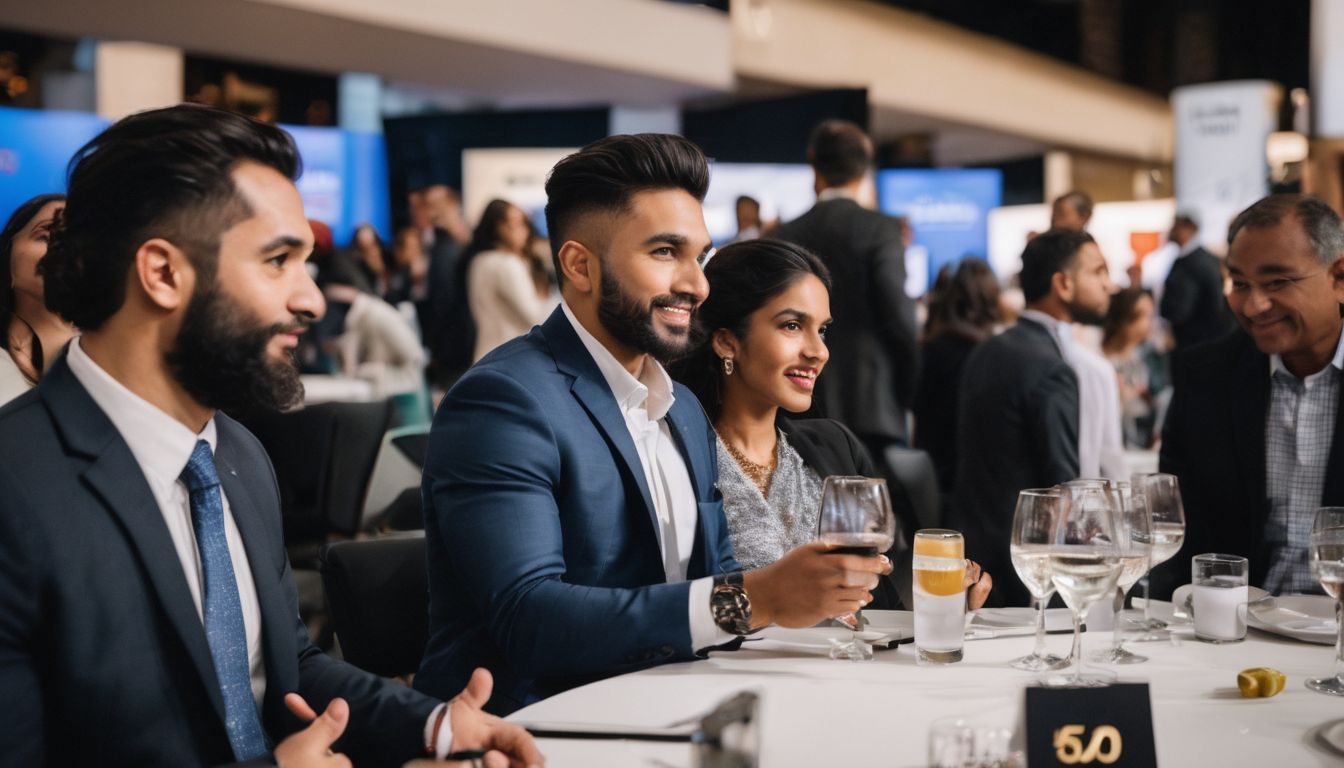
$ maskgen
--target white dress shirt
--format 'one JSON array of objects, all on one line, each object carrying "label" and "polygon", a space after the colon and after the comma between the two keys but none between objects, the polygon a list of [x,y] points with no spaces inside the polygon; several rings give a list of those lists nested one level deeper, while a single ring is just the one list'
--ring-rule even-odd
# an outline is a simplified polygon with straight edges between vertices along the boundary
[{"label": "white dress shirt", "polygon": [[[141,469],[162,515],[183,570],[186,582],[200,618],[203,623],[203,573],[191,515],[189,491],[180,478],[199,440],[205,440],[214,452],[216,445],[216,426],[212,417],[199,434],[194,434],[183,424],[132,392],[100,367],[83,350],[77,337],[69,346],[67,362],[72,372],[121,435]],[[266,686],[259,602],[247,555],[226,494],[221,487],[226,537],[242,609],[253,695],[259,707],[264,697]],[[217,465],[220,475],[228,470]]]},{"label": "white dress shirt", "polygon": [[[670,583],[685,580],[698,520],[698,504],[685,462],[677,447],[665,418],[674,401],[672,380],[663,367],[650,356],[646,356],[639,377],[634,376],[581,324],[567,305],[562,302],[563,312],[601,372],[621,411],[639,457],[659,523],[658,537],[666,580]],[[688,609],[692,646],[697,650],[731,641],[735,636],[724,632],[714,623],[710,607],[712,576],[691,582]]]}]

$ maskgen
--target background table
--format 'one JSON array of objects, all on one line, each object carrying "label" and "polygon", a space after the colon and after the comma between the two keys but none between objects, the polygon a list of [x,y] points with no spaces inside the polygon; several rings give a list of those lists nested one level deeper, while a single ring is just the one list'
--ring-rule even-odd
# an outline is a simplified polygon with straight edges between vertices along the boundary
[{"label": "background table", "polygon": [[[840,662],[805,653],[742,651],[718,654],[702,661],[663,666],[590,684],[527,707],[509,719],[530,724],[618,725],[656,729],[704,712],[737,691],[749,688],[761,693],[761,766],[925,766],[928,731],[936,720],[957,716],[1012,726],[1019,716],[1023,690],[1035,676],[1006,667],[1007,661],[1031,651],[1033,637],[1017,636],[967,642],[964,662],[944,667],[918,667],[911,644],[877,654],[871,663]],[[1321,742],[1316,734],[1324,726],[1344,720],[1344,700],[1306,690],[1303,680],[1333,671],[1333,649],[1250,630],[1246,642],[1226,645],[1205,644],[1182,632],[1171,642],[1131,643],[1131,649],[1151,658],[1144,664],[1114,667],[1123,682],[1150,683],[1159,759],[1164,766],[1339,766],[1344,757]],[[691,766],[691,749],[684,745],[542,739],[548,766]],[[1268,699],[1241,699],[1235,685],[1236,671],[1253,666],[1273,666],[1288,675],[1285,692]],[[1087,654],[1110,642],[1110,633],[1094,632],[1083,637]],[[1050,650],[1065,655],[1070,643],[1069,635],[1050,635]]]}]

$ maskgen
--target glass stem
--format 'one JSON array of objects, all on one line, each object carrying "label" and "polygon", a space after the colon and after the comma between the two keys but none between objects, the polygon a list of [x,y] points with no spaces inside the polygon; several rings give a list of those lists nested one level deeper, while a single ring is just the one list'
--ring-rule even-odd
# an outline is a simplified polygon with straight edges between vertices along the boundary
[{"label": "glass stem", "polygon": [[1113,649],[1117,654],[1121,651],[1123,640],[1121,623],[1122,619],[1124,600],[1124,589],[1117,586],[1117,593],[1114,604]]},{"label": "glass stem", "polygon": [[1046,598],[1042,598],[1033,596],[1033,600],[1036,608],[1036,626],[1034,656],[1039,657],[1045,657],[1045,612]]},{"label": "glass stem", "polygon": [[1336,651],[1336,680],[1342,685],[1344,685],[1344,595],[1336,601],[1335,611],[1337,626]]},{"label": "glass stem", "polygon": [[1078,685],[1081,681],[1082,662],[1081,664],[1081,632],[1082,616],[1080,610],[1073,610],[1072,614],[1074,630],[1073,643],[1070,655],[1071,662],[1074,673],[1074,683]]},{"label": "glass stem", "polygon": [[1144,621],[1146,625],[1152,621],[1151,602],[1149,591],[1150,583],[1150,574],[1146,574],[1143,579],[1143,591],[1145,605],[1144,610]]}]

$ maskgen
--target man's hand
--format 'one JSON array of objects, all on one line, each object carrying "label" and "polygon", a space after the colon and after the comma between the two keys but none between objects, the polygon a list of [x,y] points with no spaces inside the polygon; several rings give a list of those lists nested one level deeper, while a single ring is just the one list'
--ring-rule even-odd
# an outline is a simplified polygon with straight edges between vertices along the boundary
[{"label": "man's hand", "polygon": [[825,619],[857,611],[872,600],[870,590],[878,584],[879,575],[890,572],[892,564],[884,557],[829,553],[831,548],[823,542],[814,542],[796,548],[772,565],[744,574],[744,588],[751,602],[754,627],[761,627],[772,623],[787,627],[809,627]]},{"label": "man's hand", "polygon": [[544,760],[531,735],[522,728],[483,711],[483,707],[489,698],[493,685],[490,671],[478,667],[474,672],[466,688],[448,703],[453,750],[487,750],[485,761],[486,768],[518,768],[544,765]]},{"label": "man's hand", "polygon": [[283,740],[276,748],[274,754],[276,761],[285,768],[351,768],[351,761],[343,755],[331,753],[330,747],[342,734],[348,724],[349,710],[347,702],[340,698],[333,699],[319,718],[302,697],[295,693],[288,693],[284,700],[286,705],[296,716],[309,723],[307,727]]}]

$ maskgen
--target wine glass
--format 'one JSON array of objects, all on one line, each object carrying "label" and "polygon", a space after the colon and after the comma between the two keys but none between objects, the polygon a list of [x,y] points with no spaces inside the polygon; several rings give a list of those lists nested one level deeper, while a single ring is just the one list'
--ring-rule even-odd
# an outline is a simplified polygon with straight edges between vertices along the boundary
[{"label": "wine glass", "polygon": [[[890,549],[894,541],[895,521],[885,480],[852,476],[829,476],[823,482],[818,532],[820,540],[831,546],[831,554],[854,554],[874,557]],[[863,624],[859,611],[853,614],[853,632],[850,641],[832,640],[831,658],[858,661],[872,658],[872,647],[860,638],[859,632]]]},{"label": "wine glass", "polygon": [[1060,506],[1053,537],[1048,549],[1052,582],[1073,615],[1074,637],[1071,655],[1072,673],[1041,678],[1041,684],[1053,687],[1097,687],[1110,684],[1115,678],[1113,673],[1098,671],[1082,672],[1081,627],[1084,616],[1094,603],[1114,590],[1121,571],[1121,551],[1119,541],[1119,509],[1112,496],[1105,488],[1089,483],[1074,483],[1061,486]]},{"label": "wine glass", "polygon": [[1337,626],[1335,672],[1332,676],[1306,680],[1306,686],[1315,691],[1337,696],[1344,696],[1344,507],[1323,507],[1316,511],[1310,538],[1310,566],[1313,574],[1320,582],[1326,593],[1335,600],[1335,614]]},{"label": "wine glass", "polygon": [[1013,660],[1010,664],[1013,668],[1038,672],[1066,667],[1069,659],[1045,652],[1045,607],[1055,590],[1050,573],[1049,551],[1060,506],[1060,492],[1057,488],[1023,490],[1019,494],[1012,524],[1010,551],[1012,564],[1022,582],[1031,594],[1036,613],[1035,646],[1031,654]]},{"label": "wine glass", "polygon": [[1167,623],[1152,616],[1152,603],[1149,592],[1149,582],[1152,570],[1175,555],[1180,550],[1185,534],[1185,519],[1178,480],[1175,475],[1164,473],[1136,473],[1131,477],[1132,492],[1136,495],[1143,495],[1147,502],[1152,524],[1152,544],[1148,575],[1143,579],[1145,608],[1143,619],[1136,624],[1147,633],[1138,639],[1144,641],[1165,639],[1164,635],[1156,631],[1166,629]]},{"label": "wine glass", "polygon": [[1119,538],[1122,568],[1114,597],[1113,644],[1110,649],[1096,653],[1090,658],[1094,661],[1113,664],[1128,664],[1146,662],[1147,657],[1130,652],[1123,647],[1122,623],[1121,619],[1125,596],[1129,590],[1148,569],[1152,549],[1151,516],[1148,508],[1146,496],[1132,492],[1131,484],[1127,481],[1116,481],[1110,486],[1121,511],[1119,522]]}]

